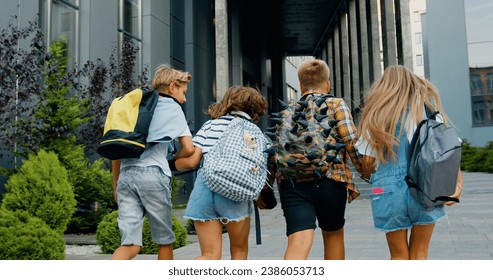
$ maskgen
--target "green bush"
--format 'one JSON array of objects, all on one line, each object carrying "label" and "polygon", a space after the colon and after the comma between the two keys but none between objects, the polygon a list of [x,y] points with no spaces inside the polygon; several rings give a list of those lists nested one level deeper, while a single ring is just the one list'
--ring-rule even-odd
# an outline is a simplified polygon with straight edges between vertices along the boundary
[{"label": "green bush", "polygon": [[0,209],[0,259],[5,260],[61,260],[65,259],[65,242],[62,235],[51,229],[45,222],[38,218],[33,217],[26,212],[20,211],[15,212],[4,209]]},{"label": "green bush", "polygon": [[67,170],[69,180],[74,187],[74,192],[77,203],[77,208],[69,224],[66,232],[71,233],[94,233],[102,217],[106,214],[116,209],[117,207],[113,197],[112,184],[112,175],[108,169],[103,167],[104,159],[99,159],[91,163],[85,155],[83,146],[75,143],[75,136],[67,139],[55,139],[48,148],[58,154],[60,161]]},{"label": "green bush", "polygon": [[[105,216],[99,224],[96,233],[96,240],[101,249],[102,253],[107,254],[111,254],[120,246],[121,236],[119,231],[117,219],[118,217],[118,211],[113,211]],[[157,254],[157,245],[152,240],[150,225],[147,218],[144,219],[143,232],[142,238],[143,244],[140,254]],[[187,242],[187,233],[185,228],[177,218],[173,216],[172,219],[172,228],[175,234],[175,241],[173,245],[173,249],[185,246]]]},{"label": "green bush", "polygon": [[462,148],[462,152],[461,169],[465,171],[476,172],[484,172],[493,173],[493,141],[488,142],[488,144],[484,147],[472,147],[468,141],[464,141]]},{"label": "green bush", "polygon": [[17,172],[10,177],[5,186],[7,191],[3,199],[1,207],[8,210],[15,211],[26,211],[31,215],[39,218],[45,222],[50,228],[61,234],[64,232],[75,210],[76,204],[73,191],[73,186],[69,183],[66,170],[60,163],[56,154],[52,152],[47,152],[42,150],[36,155],[30,155]]},{"label": "green bush", "polygon": [[173,249],[176,249],[187,245],[187,231],[186,227],[182,224],[180,220],[174,216],[172,218],[172,229],[175,235],[175,241],[173,245]]}]

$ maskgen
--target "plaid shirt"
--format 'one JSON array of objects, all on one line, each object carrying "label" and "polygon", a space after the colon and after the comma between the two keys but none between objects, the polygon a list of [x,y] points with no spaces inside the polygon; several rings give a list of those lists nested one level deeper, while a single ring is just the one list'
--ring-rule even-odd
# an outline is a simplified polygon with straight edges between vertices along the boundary
[{"label": "plaid shirt", "polygon": [[[340,120],[336,128],[337,130],[337,134],[341,139],[343,143],[347,144],[346,149],[346,155],[349,155],[353,164],[358,172],[362,174],[362,168],[356,149],[354,145],[356,141],[356,128],[352,118],[350,110],[344,100],[340,98],[332,98],[326,103],[329,108],[328,113],[331,118]],[[359,196],[360,193],[352,181],[353,176],[349,168],[347,157],[343,159],[343,164],[335,164],[333,171],[328,177],[335,181],[347,183],[346,187],[349,191],[348,203],[350,202]]]},{"label": "plaid shirt", "polygon": [[[362,174],[362,168],[355,146],[356,128],[350,111],[344,100],[340,98],[328,98],[326,102],[328,109],[327,113],[333,120],[340,120],[335,128],[337,130],[337,134],[341,139],[343,143],[347,144],[345,149],[346,153],[342,160],[342,164],[333,164],[333,171],[326,176],[335,181],[347,183],[346,187],[349,193],[348,200],[349,203],[359,196],[360,192],[356,187],[352,180],[353,176],[350,170],[347,157],[349,155],[353,164],[358,172]],[[269,161],[269,169],[271,173],[270,184],[272,185],[275,175],[277,178],[279,187],[282,174],[278,173],[275,158],[271,157]]]}]

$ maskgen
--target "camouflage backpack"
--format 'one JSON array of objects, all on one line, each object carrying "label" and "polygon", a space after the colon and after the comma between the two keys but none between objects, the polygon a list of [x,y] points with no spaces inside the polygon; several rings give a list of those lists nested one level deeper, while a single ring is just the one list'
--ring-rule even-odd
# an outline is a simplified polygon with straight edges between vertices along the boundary
[{"label": "camouflage backpack", "polygon": [[277,169],[280,173],[283,179],[289,179],[299,182],[305,182],[326,177],[331,172],[333,164],[342,163],[341,158],[344,154],[344,148],[347,144],[343,144],[333,129],[339,121],[331,119],[328,113],[328,109],[327,102],[335,96],[328,94],[310,94],[303,96],[300,101],[292,100],[287,103],[279,100],[281,107],[281,112],[271,114],[271,119],[276,125],[267,129],[266,135],[273,141],[272,146],[268,151],[269,156],[276,155],[276,159]]}]

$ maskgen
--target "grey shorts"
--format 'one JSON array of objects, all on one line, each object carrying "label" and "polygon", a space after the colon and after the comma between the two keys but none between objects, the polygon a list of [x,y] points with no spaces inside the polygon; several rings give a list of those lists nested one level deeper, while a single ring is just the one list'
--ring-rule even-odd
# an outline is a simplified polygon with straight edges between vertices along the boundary
[{"label": "grey shorts", "polygon": [[144,220],[144,216],[146,216],[150,224],[152,239],[156,244],[170,244],[174,242],[175,238],[172,227],[171,178],[165,175],[160,168],[155,166],[145,167],[139,167],[134,166],[121,169],[117,189],[118,213],[118,224],[122,238],[121,239],[121,245],[135,245],[142,246],[142,229]]}]

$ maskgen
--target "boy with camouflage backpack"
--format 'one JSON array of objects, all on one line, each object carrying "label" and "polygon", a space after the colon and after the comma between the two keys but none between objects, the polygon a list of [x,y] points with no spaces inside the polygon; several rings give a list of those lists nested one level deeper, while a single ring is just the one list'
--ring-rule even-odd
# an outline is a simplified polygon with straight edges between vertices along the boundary
[{"label": "boy with camouflage backpack", "polygon": [[318,225],[322,230],[324,242],[324,259],[345,259],[343,226],[345,222],[344,214],[347,200],[350,202],[360,194],[353,183],[347,160],[348,154],[359,173],[363,172],[353,144],[356,131],[349,109],[343,99],[330,95],[329,68],[323,60],[311,60],[303,63],[298,69],[298,75],[302,96],[299,101],[281,102],[281,112],[272,114],[272,120],[276,125],[265,132],[273,141],[273,146],[268,150],[270,157],[270,168],[273,174],[269,181],[273,182],[275,176],[277,180],[282,207],[287,226],[288,243],[284,259],[307,259],[313,240],[313,234],[316,227],[315,221],[318,220]]}]

